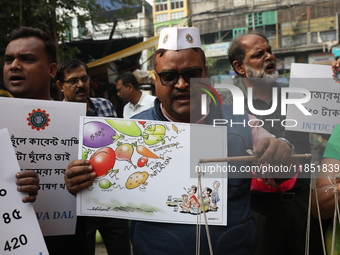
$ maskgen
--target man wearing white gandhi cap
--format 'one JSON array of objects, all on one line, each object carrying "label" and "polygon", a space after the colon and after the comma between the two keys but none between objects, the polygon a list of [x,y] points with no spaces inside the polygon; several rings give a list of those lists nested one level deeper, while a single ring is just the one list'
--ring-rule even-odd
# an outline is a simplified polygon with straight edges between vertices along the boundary
[{"label": "man wearing white gandhi cap", "polygon": [[[136,119],[142,119],[194,123],[212,124],[213,119],[227,119],[231,121],[242,123],[248,121],[248,114],[233,116],[231,106],[210,104],[207,116],[202,116],[200,111],[202,90],[193,83],[191,78],[207,78],[207,71],[205,55],[201,47],[200,37],[198,28],[190,27],[173,27],[163,29],[160,33],[158,48],[154,56],[154,69],[156,80],[156,91],[157,97],[154,107],[132,117]],[[255,249],[256,233],[250,206],[250,184],[251,172],[241,175],[232,177],[229,173],[227,192],[220,194],[220,200],[227,200],[228,205],[227,220],[227,226],[209,226],[210,234],[208,239],[204,226],[201,230],[201,238],[196,240],[197,229],[195,225],[173,224],[170,218],[168,223],[133,221],[131,225],[133,253],[135,255],[158,254],[181,255],[196,254],[198,250],[202,255],[210,254],[223,254],[238,255],[253,254]],[[274,160],[278,163],[290,161],[291,150],[289,146],[275,138],[265,130],[258,127],[251,130],[249,126],[240,125],[228,126],[228,155],[233,156],[239,156],[246,155],[246,149],[253,149],[253,144],[257,146],[254,152],[260,162],[270,162],[269,159]],[[238,169],[251,163],[248,162],[229,163]],[[210,211],[208,218],[223,217],[221,213]],[[183,215],[183,222],[187,216],[196,217],[193,215]],[[188,169],[183,169],[184,174]],[[215,181],[211,178],[211,184]],[[208,240],[212,240],[210,246]]]},{"label": "man wearing white gandhi cap", "polygon": [[[205,55],[201,47],[198,29],[191,27],[179,28],[175,27],[163,29],[160,34],[159,43],[159,48],[154,55],[154,69],[156,80],[155,84],[157,97],[153,107],[132,117],[138,119],[192,123],[192,122],[212,125],[214,119],[227,119],[231,122],[238,123],[248,122],[248,114],[233,115],[231,106],[210,103],[208,114],[203,117],[200,111],[201,107],[201,95],[211,87],[203,83],[203,78],[207,78],[207,69]],[[161,255],[165,254],[174,255],[190,255],[200,251],[204,255],[211,253],[237,255],[253,254],[255,249],[256,233],[250,203],[250,187],[251,173],[241,173],[237,170],[237,173],[228,173],[228,187],[221,185],[219,196],[221,201],[227,201],[228,211],[223,213],[220,211],[208,212],[208,218],[214,218],[227,217],[227,226],[209,226],[209,239],[205,227],[200,228],[201,238],[196,239],[197,226],[188,224],[172,224],[170,218],[167,223],[135,221],[131,221],[131,241],[134,255]],[[291,151],[290,147],[253,123],[255,128],[251,128],[247,125],[228,125],[227,131],[228,151],[228,156],[247,156],[246,150],[254,148],[254,154],[259,162],[294,164],[290,159]],[[65,182],[70,193],[75,194],[80,190],[92,184],[95,176],[88,160],[75,160],[66,168]],[[230,162],[231,166],[238,170],[242,167],[250,166],[251,162]],[[194,78],[202,81],[200,85],[190,83]],[[197,217],[194,215],[183,214],[183,223],[187,217]],[[152,209],[161,207],[163,205],[152,205]],[[188,169],[183,169],[183,174],[188,175]],[[202,150],[215,148],[205,148],[202,144]],[[215,180],[211,177],[211,185]],[[159,210],[167,210],[166,206]],[[195,183],[187,183],[191,185]]]},{"label": "man wearing white gandhi cap", "polygon": [[[154,55],[154,60],[156,83],[156,93],[160,103],[160,108],[166,120],[185,122],[198,122],[202,116],[199,111],[190,111],[190,109],[199,109],[201,102],[201,95],[204,91],[195,89],[190,84],[190,79],[194,78],[198,79],[203,78],[207,78],[207,69],[205,55],[201,47],[201,42],[198,28],[194,27],[169,27],[161,30],[159,39],[158,48]],[[162,61],[168,59],[169,56],[172,61]],[[177,59],[185,59],[179,61]]]}]

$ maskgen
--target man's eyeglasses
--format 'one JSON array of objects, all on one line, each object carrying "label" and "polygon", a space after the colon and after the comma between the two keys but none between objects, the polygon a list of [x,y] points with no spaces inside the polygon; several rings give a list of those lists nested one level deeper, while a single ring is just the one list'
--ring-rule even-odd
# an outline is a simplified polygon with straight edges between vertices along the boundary
[{"label": "man's eyeglasses", "polygon": [[169,71],[157,73],[163,86],[173,86],[178,83],[179,77],[180,76],[182,76],[185,81],[185,82],[190,83],[190,78],[201,78],[203,68],[193,68],[185,70],[181,73],[177,73],[176,71]]},{"label": "man's eyeglasses", "polygon": [[90,77],[87,75],[84,76],[79,78],[70,78],[69,80],[61,81],[67,83],[73,86],[77,85],[81,79],[82,83],[88,83],[90,81]]}]

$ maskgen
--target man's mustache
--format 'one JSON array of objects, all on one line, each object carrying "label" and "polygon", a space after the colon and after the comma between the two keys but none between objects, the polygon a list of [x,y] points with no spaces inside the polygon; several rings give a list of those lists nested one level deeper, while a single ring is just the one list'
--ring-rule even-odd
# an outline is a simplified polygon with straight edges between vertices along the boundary
[{"label": "man's mustache", "polygon": [[78,93],[86,93],[87,92],[85,88],[79,87],[81,88],[77,88],[75,93],[77,94]]},{"label": "man's mustache", "polygon": [[271,60],[269,60],[263,64],[263,69],[267,68],[268,65],[274,65],[275,70],[276,69],[276,65],[275,61]]}]

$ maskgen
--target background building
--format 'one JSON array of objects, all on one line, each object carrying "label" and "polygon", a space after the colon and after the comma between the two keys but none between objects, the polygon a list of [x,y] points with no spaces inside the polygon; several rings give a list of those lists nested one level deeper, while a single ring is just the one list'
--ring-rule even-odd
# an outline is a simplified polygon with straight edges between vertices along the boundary
[{"label": "background building", "polygon": [[153,13],[153,18],[155,33],[158,34],[161,29],[165,27],[177,25],[178,26],[183,26],[187,20],[190,14],[188,0],[154,0]]},{"label": "background building", "polygon": [[[334,58],[330,52],[332,47],[338,44],[338,27],[337,14],[340,10],[340,1],[308,1],[293,0],[289,1],[257,0],[248,1],[244,0],[232,0],[228,1],[216,1],[196,2],[192,3],[193,9],[192,20],[192,24],[200,28],[203,44],[212,44],[218,42],[227,42],[238,35],[253,30],[263,31],[269,39],[278,60],[278,67],[282,74],[288,71],[292,62],[306,63],[329,64]],[[217,61],[216,66],[221,66],[223,70],[216,70],[216,74],[230,71],[230,65],[222,65],[221,61]]]},{"label": "background building", "polygon": [[[135,51],[133,54],[125,54],[127,49],[134,47],[153,38],[153,25],[152,8],[150,4],[146,2],[143,6],[138,5],[130,7],[117,5],[113,6],[109,0],[96,0],[105,10],[94,15],[101,17],[95,21],[91,21],[84,23],[75,16],[69,21],[70,27],[65,32],[69,41],[65,44],[69,48],[74,48],[78,51],[75,57],[88,64],[91,78],[92,96],[108,98],[114,105],[119,115],[121,113],[124,103],[116,96],[115,80],[119,73],[126,71],[135,71],[136,69],[147,70],[150,56],[146,50]],[[62,96],[58,90],[55,90],[53,96],[57,101]],[[98,64],[92,64],[96,61],[100,61],[105,60]],[[112,54],[116,57],[111,58]]]},{"label": "background building", "polygon": [[[290,64],[294,62],[303,63],[330,64],[334,57],[331,52],[333,46],[337,46],[339,41],[339,23],[340,1],[336,0],[323,1],[279,0],[184,0],[183,5],[189,13],[181,20],[200,29],[202,43],[208,59],[209,70],[211,75],[228,76],[229,73],[233,74],[227,56],[227,51],[230,41],[235,37],[253,30],[262,31],[269,39],[278,61],[278,68],[281,75],[289,72]],[[161,10],[161,6],[168,11],[172,11],[171,6],[172,0],[157,0],[154,4],[154,21],[156,33],[160,26],[156,19],[157,15],[163,14],[165,10]],[[169,26],[178,24],[179,20],[167,20]]]}]

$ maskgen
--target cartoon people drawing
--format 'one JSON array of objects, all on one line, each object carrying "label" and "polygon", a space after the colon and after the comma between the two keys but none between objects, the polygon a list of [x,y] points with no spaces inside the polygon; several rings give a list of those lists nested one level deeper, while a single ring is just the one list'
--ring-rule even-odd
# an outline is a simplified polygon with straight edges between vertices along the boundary
[{"label": "cartoon people drawing", "polygon": [[214,181],[213,186],[213,190],[211,194],[211,201],[212,205],[210,209],[213,211],[217,211],[218,207],[217,206],[217,202],[221,201],[220,200],[218,192],[218,187],[219,189],[220,183],[218,181]]},{"label": "cartoon people drawing", "polygon": [[181,205],[185,205],[189,204],[189,198],[188,194],[183,194],[182,197],[182,201]]},{"label": "cartoon people drawing", "polygon": [[204,198],[208,198],[210,202],[211,192],[212,194],[212,189],[208,188],[210,187],[205,187],[203,190],[202,198],[203,197]]},{"label": "cartoon people drawing", "polygon": [[[219,193],[218,190],[220,186],[220,182],[216,180],[212,183],[212,188],[206,186],[201,192],[197,193],[198,191],[197,186],[193,185],[189,189],[183,188],[188,192],[181,195],[181,198],[174,198],[172,202],[172,196],[168,196],[167,205],[176,207],[181,208],[181,213],[185,213],[198,214],[204,212],[213,211],[217,211],[218,209],[217,203],[220,201]],[[177,208],[173,212],[178,212]]]},{"label": "cartoon people drawing", "polygon": [[[200,205],[197,196],[196,198],[197,187],[194,185],[192,185],[191,188],[188,189],[188,194],[186,198],[184,193],[184,195],[182,195],[183,199],[183,202],[180,204],[179,205],[182,209],[185,212],[189,212],[195,214],[199,213],[199,211]],[[189,200],[188,198],[189,196]]]},{"label": "cartoon people drawing", "polygon": [[203,190],[202,195],[203,205],[203,209],[204,211],[208,211],[211,207],[210,203],[211,201],[211,197],[212,189],[208,187],[205,187]]}]

